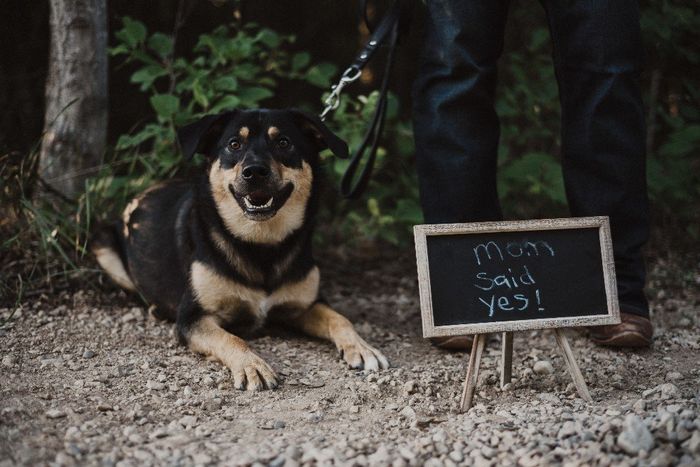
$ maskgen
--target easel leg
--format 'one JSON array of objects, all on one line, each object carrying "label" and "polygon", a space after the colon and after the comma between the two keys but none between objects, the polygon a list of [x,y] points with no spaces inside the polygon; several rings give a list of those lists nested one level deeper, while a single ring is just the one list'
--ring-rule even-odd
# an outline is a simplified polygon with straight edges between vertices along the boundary
[{"label": "easel leg", "polygon": [[569,371],[573,379],[574,383],[581,398],[588,402],[593,402],[582,374],[576,362],[573,352],[565,335],[560,329],[554,329],[555,337],[558,345],[563,354],[566,363]]},{"label": "easel leg", "polygon": [[470,355],[469,364],[463,390],[460,406],[460,412],[463,412],[471,407],[476,384],[477,382],[480,363],[487,336],[486,334],[478,334],[475,336]]},{"label": "easel leg", "polygon": [[501,389],[507,384],[511,382],[512,376],[512,362],[513,340],[513,332],[502,332],[502,344],[501,367]]}]

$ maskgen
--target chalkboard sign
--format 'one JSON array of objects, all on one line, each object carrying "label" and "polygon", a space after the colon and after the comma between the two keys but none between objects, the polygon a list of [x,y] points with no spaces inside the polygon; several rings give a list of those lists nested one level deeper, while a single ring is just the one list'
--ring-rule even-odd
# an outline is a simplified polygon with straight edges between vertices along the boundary
[{"label": "chalkboard sign", "polygon": [[424,337],[430,337],[547,328],[605,325],[620,322],[608,217],[588,217],[501,222],[419,225],[414,227]]}]

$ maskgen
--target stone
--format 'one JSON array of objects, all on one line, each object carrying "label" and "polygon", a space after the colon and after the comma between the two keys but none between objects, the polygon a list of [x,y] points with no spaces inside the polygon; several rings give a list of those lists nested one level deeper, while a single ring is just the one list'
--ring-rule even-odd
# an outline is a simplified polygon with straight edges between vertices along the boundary
[{"label": "stone", "polygon": [[700,431],[696,430],[689,439],[684,442],[682,446],[693,454],[700,455]]},{"label": "stone", "polygon": [[51,409],[47,411],[46,410],[45,415],[50,419],[57,419],[62,418],[66,416],[66,414],[64,411],[57,409]]},{"label": "stone", "polygon": [[649,453],[654,446],[654,439],[651,433],[640,417],[634,414],[629,414],[625,419],[623,430],[617,438],[617,445],[625,452],[630,455],[635,456],[639,454],[642,450]]},{"label": "stone", "polygon": [[147,389],[158,391],[164,390],[166,386],[162,383],[152,380],[148,380],[146,384]]},{"label": "stone", "polygon": [[549,375],[554,373],[554,368],[550,361],[546,360],[541,360],[534,363],[533,370],[536,374],[543,375]]},{"label": "stone", "polygon": [[82,353],[82,357],[86,359],[90,359],[94,357],[96,355],[94,351],[90,350],[85,350],[83,354]]},{"label": "stone", "polygon": [[571,421],[566,421],[562,426],[558,433],[557,437],[560,439],[566,438],[574,435],[578,432],[577,427],[575,422]]}]

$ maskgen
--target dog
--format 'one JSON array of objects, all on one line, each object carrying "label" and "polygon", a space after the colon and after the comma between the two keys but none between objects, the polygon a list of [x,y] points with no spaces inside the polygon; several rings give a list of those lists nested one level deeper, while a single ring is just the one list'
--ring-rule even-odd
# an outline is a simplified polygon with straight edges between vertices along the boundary
[{"label": "dog", "polygon": [[241,336],[269,322],[276,322],[315,337],[332,341],[350,368],[372,370],[389,368],[386,357],[359,336],[348,319],[333,309],[319,297],[320,274],[312,254],[312,237],[315,215],[319,205],[320,151],[327,148],[338,157],[348,157],[348,146],[315,116],[296,109],[279,110],[261,109],[257,110],[233,110],[205,117],[177,131],[183,157],[189,159],[199,152],[207,158],[204,167],[196,176],[183,180],[169,180],[151,187],[128,204],[120,221],[100,230],[93,239],[91,249],[100,265],[118,286],[139,293],[154,306],[158,316],[175,322],[179,339],[193,351],[218,360],[229,368],[236,388],[252,390],[275,389],[280,380],[272,367],[253,351]]}]

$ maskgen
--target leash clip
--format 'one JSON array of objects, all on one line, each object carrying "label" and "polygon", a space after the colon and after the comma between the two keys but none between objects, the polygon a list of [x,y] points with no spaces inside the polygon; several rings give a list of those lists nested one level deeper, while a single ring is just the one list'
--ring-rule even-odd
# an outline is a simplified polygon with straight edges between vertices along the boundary
[{"label": "leash clip", "polygon": [[337,109],[340,104],[340,96],[344,88],[349,84],[359,79],[362,73],[361,69],[355,66],[351,66],[345,70],[341,76],[339,82],[331,87],[331,92],[324,102],[325,106],[324,111],[320,114],[320,118],[323,122],[328,113],[332,110]]}]

